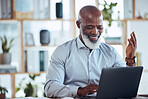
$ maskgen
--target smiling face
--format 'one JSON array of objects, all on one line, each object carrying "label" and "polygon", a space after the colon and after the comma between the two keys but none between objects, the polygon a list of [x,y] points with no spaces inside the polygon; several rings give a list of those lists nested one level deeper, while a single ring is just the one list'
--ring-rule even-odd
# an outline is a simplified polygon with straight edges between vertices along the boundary
[{"label": "smiling face", "polygon": [[80,32],[87,36],[90,41],[90,42],[95,43],[96,43],[100,36],[103,30],[103,23],[101,19],[99,18],[93,18],[91,19],[86,19],[81,22],[80,27]]},{"label": "smiling face", "polygon": [[[80,29],[80,38],[83,43],[88,47],[91,49],[95,49],[94,48],[98,47],[99,43],[99,38],[103,31],[103,21],[101,17],[101,13],[96,7],[92,6],[87,6],[85,7],[80,10],[79,19],[77,22],[78,29],[79,27]],[[90,47],[91,44],[91,48]]]}]

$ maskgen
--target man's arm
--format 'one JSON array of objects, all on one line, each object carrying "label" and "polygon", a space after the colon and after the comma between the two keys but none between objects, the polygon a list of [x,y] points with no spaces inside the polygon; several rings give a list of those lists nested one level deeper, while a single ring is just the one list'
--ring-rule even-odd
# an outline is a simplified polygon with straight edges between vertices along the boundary
[{"label": "man's arm", "polygon": [[66,56],[65,55],[66,53],[61,52],[62,49],[61,48],[57,48],[54,52],[51,58],[49,66],[47,75],[46,76],[46,82],[44,88],[45,93],[47,97],[73,97],[77,95],[77,93],[78,87],[76,86],[65,85],[63,84],[65,79],[65,66],[64,68]]},{"label": "man's arm", "polygon": [[126,64],[125,63],[121,57],[120,56],[114,48],[113,52],[115,53],[115,60],[114,58],[115,62],[114,67],[129,66],[135,66],[135,55],[134,57],[137,47],[137,42],[136,37],[134,33],[133,31],[130,36],[132,37],[129,39],[128,40],[129,43],[126,49],[126,60],[125,58]]}]

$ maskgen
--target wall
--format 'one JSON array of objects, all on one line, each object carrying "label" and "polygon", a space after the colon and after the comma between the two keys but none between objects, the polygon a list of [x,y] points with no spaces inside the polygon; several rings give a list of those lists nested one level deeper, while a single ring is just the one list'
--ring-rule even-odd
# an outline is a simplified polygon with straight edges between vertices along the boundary
[{"label": "wall", "polygon": [[143,66],[145,71],[144,71],[142,75],[141,82],[140,84],[138,93],[141,94],[145,94],[143,93],[147,94],[148,92],[148,88],[147,83],[148,85],[148,78],[147,80],[148,74],[148,70],[147,72],[148,68],[148,51],[147,53],[148,49],[147,43],[148,41],[148,30],[147,25],[148,27],[148,21],[128,21],[127,24],[128,29],[127,27],[128,38],[130,34],[132,31],[136,31],[135,32],[137,39],[137,52],[141,53],[140,54],[140,58],[141,66]]},{"label": "wall", "polygon": [[127,27],[128,38],[130,34],[132,31],[136,31],[135,32],[137,39],[137,52],[141,53],[140,54],[140,57],[141,65],[145,67],[143,68],[146,70],[148,70],[148,61],[147,63],[148,59],[147,61],[148,54],[147,50],[148,51],[147,41],[148,43],[148,32],[147,34],[148,28],[147,29],[148,23],[148,21],[128,21],[127,24],[128,29]]},{"label": "wall", "polygon": [[[135,4],[136,2],[136,7],[135,5],[136,9],[135,7],[136,12],[134,13],[136,13],[136,17],[139,16],[139,12],[140,14],[144,19],[144,14],[147,13],[148,14],[148,8],[147,3],[148,5],[148,0],[136,0]],[[147,16],[148,19],[148,15]]]}]

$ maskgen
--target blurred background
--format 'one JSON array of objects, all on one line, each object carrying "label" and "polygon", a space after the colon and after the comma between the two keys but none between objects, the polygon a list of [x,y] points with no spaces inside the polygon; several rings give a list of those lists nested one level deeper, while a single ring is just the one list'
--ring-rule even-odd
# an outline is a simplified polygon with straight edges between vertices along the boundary
[{"label": "blurred background", "polygon": [[[116,49],[123,59],[125,59],[125,50],[128,43],[127,40],[130,36],[130,33],[135,32],[137,38],[138,46],[136,56],[136,66],[143,66],[144,68],[138,92],[138,94],[148,94],[148,86],[145,85],[148,83],[147,76],[148,78],[148,66],[147,59],[148,55],[146,51],[148,50],[148,46],[146,44],[148,35],[147,31],[148,31],[147,25],[148,27],[148,0],[0,0],[0,38],[1,36],[0,45],[0,86],[4,87],[8,90],[8,94],[6,91],[6,97],[10,98],[19,97],[31,96],[38,97],[44,97],[43,86],[45,82],[45,78],[48,67],[48,63],[53,52],[57,46],[61,44],[78,36],[79,34],[79,30],[76,26],[76,21],[78,17],[79,10],[84,6],[89,5],[94,5],[102,11],[103,17],[104,31],[101,38],[101,41],[108,44],[112,46]],[[27,93],[28,90],[32,93]]]}]

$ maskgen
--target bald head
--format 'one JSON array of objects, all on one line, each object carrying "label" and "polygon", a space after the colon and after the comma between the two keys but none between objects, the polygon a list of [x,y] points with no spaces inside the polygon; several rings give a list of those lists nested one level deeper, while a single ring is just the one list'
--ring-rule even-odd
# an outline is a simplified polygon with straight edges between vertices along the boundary
[{"label": "bald head", "polygon": [[100,43],[99,39],[101,34],[102,34],[103,30],[103,19],[101,13],[101,11],[97,8],[94,6],[86,6],[82,8],[79,13],[79,17],[77,21],[76,22],[77,26],[80,30],[80,36],[79,36],[81,41],[82,41],[85,46],[91,49],[94,49],[98,47]]},{"label": "bald head", "polygon": [[94,6],[85,6],[80,10],[78,19],[79,21],[83,19],[88,19],[97,18],[101,18],[101,11],[97,8]]}]

